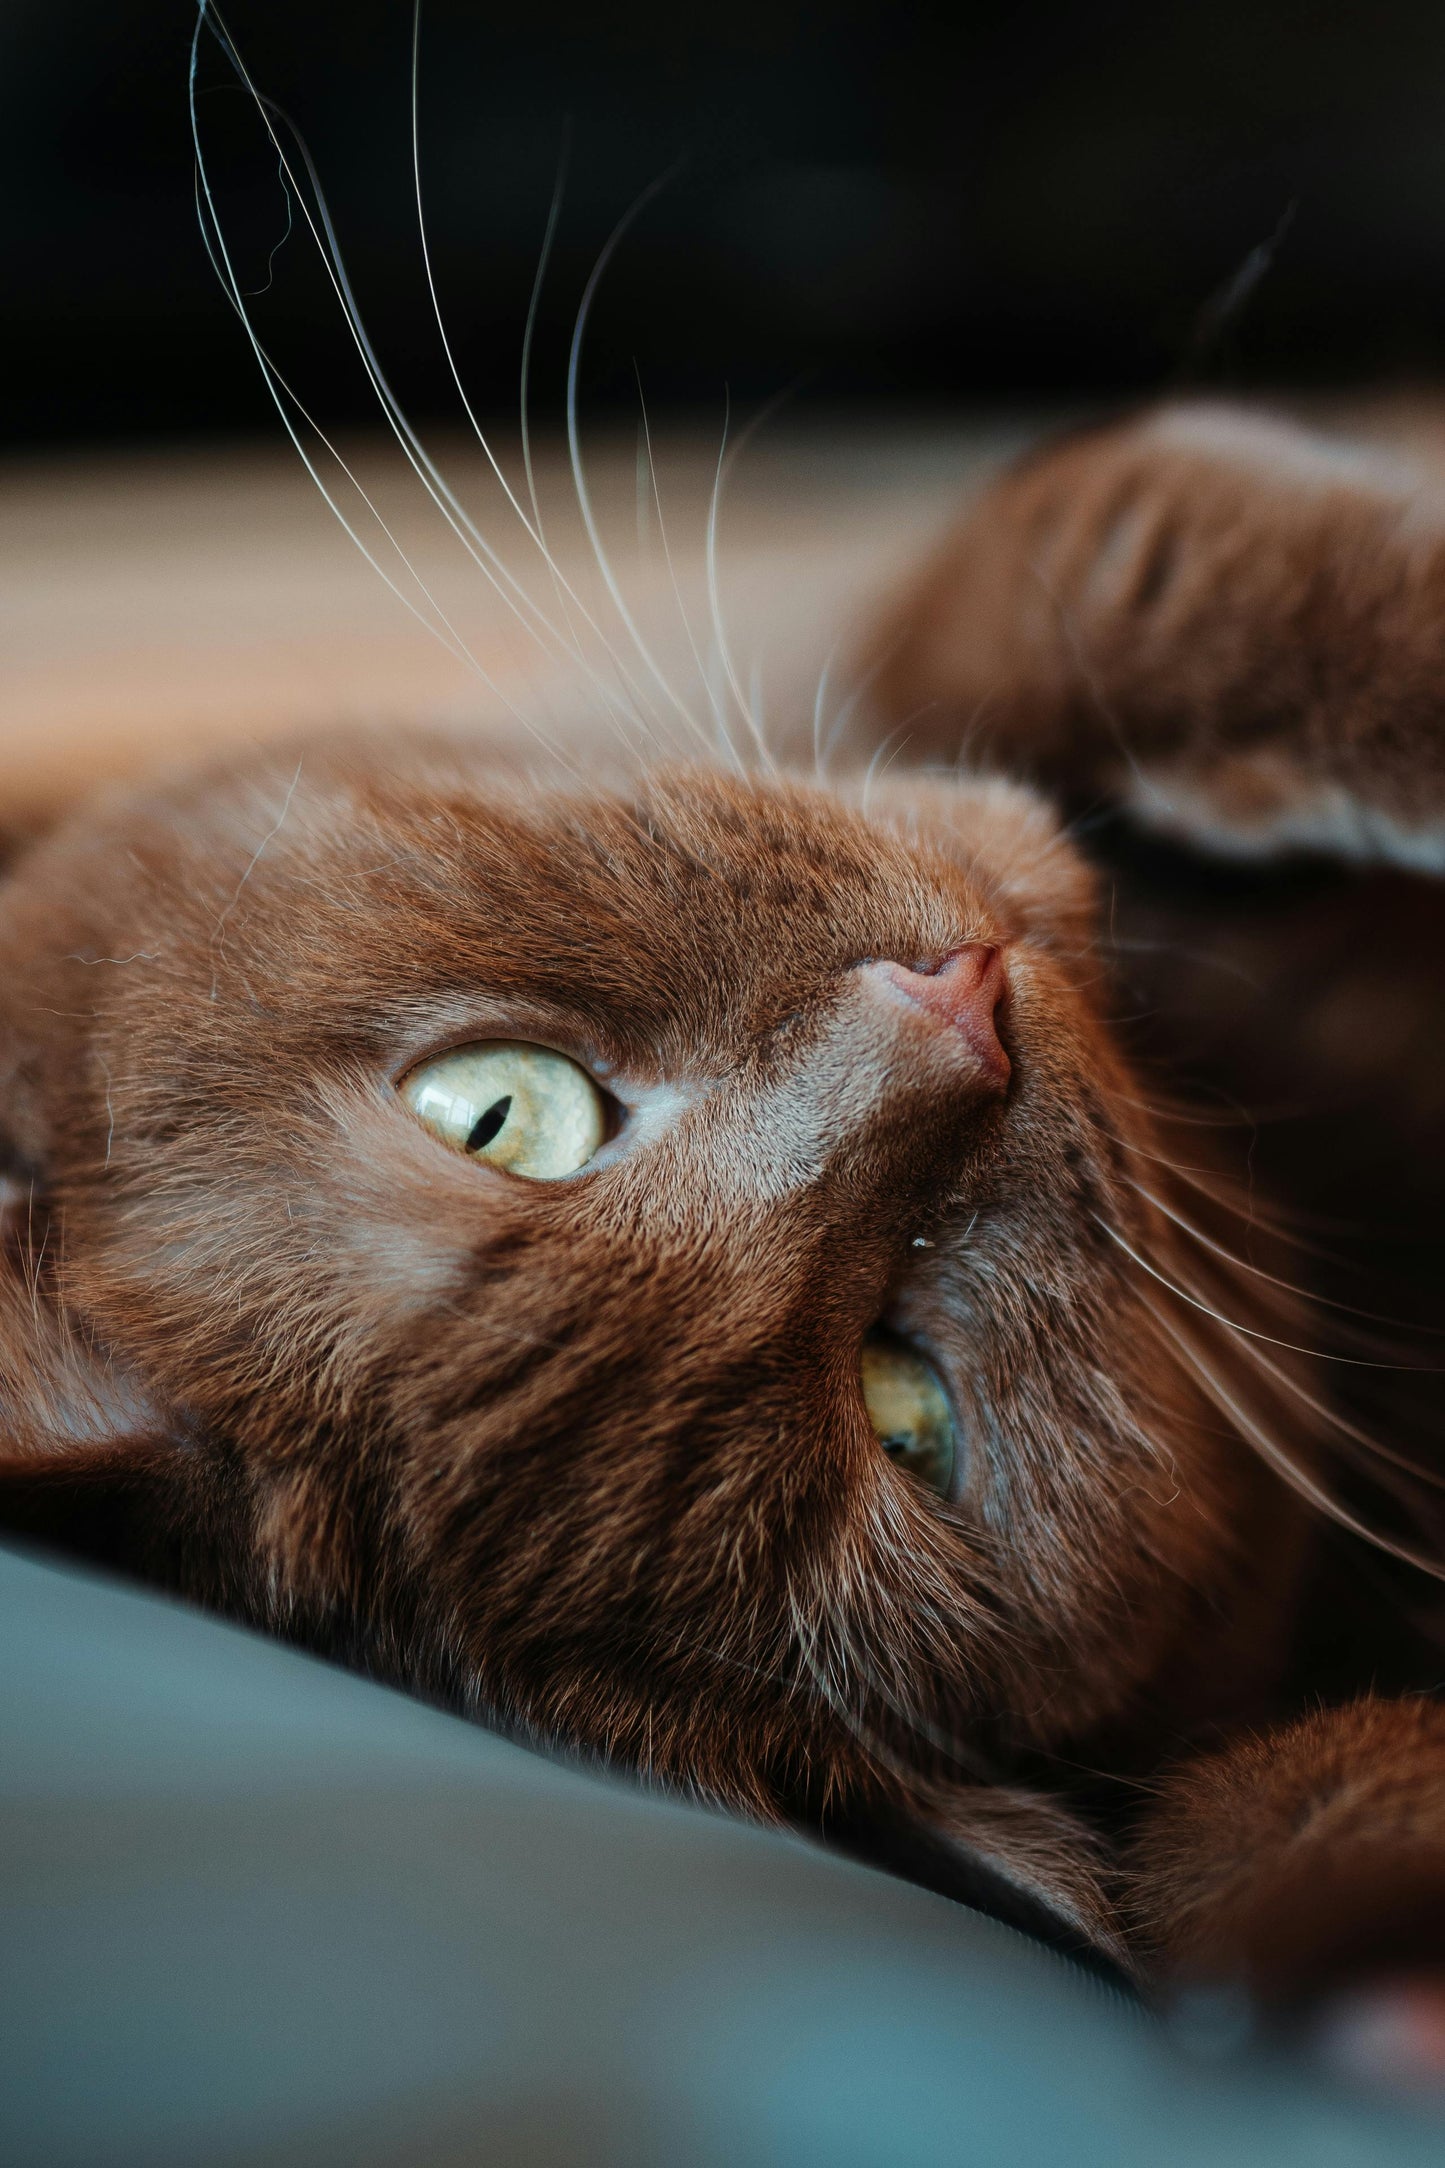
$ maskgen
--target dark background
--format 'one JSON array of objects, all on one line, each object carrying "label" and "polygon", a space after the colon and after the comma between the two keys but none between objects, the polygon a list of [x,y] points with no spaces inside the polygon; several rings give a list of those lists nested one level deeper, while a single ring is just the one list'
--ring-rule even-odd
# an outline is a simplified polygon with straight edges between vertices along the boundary
[{"label": "dark background", "polygon": [[[460,363],[480,411],[515,411],[521,327],[568,124],[571,168],[536,351],[539,420],[555,419],[570,326],[589,270],[613,223],[647,185],[683,161],[630,233],[605,282],[587,355],[588,414],[636,408],[635,361],[654,412],[709,411],[786,389],[806,405],[938,406],[1121,394],[1180,384],[1331,385],[1434,377],[1445,364],[1445,6],[1386,0],[1370,6],[1246,0],[1160,7],[1141,0],[1039,0],[930,12],[868,0],[716,0],[706,7],[644,0],[426,0],[421,93],[424,174],[436,269]],[[0,0],[0,171],[4,184],[5,438],[11,443],[276,429],[251,353],[207,263],[196,226],[187,107],[188,0]],[[226,0],[228,25],[261,87],[291,111],[316,153],[364,310],[399,390],[419,417],[452,412],[422,278],[409,171],[410,0]],[[243,285],[261,287],[287,215],[273,152],[211,39],[202,53],[202,125]],[[308,239],[299,232],[278,254],[256,321],[303,397],[326,419],[355,423],[369,410]]]}]

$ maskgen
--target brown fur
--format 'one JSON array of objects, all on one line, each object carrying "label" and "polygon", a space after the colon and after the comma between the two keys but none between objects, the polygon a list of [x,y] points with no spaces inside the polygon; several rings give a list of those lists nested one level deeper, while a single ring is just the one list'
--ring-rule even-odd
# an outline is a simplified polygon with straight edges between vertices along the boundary
[{"label": "brown fur", "polygon": [[[1200,1889],[1245,1890],[1207,1964],[1255,1976],[1248,1881],[1272,1836],[1225,1860],[1213,1763],[1195,1764],[1141,1817],[1135,1784],[1220,1727],[1288,1713],[1295,1630],[1330,1472],[1328,1386],[1299,1352],[1317,1331],[1269,1246],[1237,1261],[1226,1187],[1128,1058],[1093,880],[1040,796],[995,776],[903,779],[871,792],[693,770],[526,773],[472,747],[354,741],[211,771],[81,810],[21,856],[0,894],[0,1111],[10,1196],[0,1332],[8,1516],[466,1710],[758,1815],[821,1822],[1077,1941],[1120,1955],[1110,1857],[1137,1863],[1119,1886],[1133,1947],[1164,1974],[1193,1962]],[[1007,482],[925,581],[891,635],[891,699],[978,721],[1011,763],[1067,787],[1116,784],[1118,729],[1215,774],[1239,743],[1366,795],[1407,688],[1335,759],[1296,721],[1308,669],[1249,658],[1298,591],[1258,583],[1242,624],[1218,623],[1219,549],[1181,600],[1193,511],[1260,558],[1278,493],[1220,509],[1145,436],[1074,445]],[[394,1083],[422,1055],[483,1036],[538,1039],[591,1066],[637,1114],[616,1148],[574,1180],[530,1184],[451,1154],[415,1123]],[[970,1466],[957,1500],[941,1504],[890,1465],[868,1427],[857,1380],[862,1335],[882,1317],[935,1355],[964,1421]],[[870,959],[935,959],[967,940],[1001,945],[1008,1096],[980,1092],[946,1031],[876,994]],[[1033,632],[1040,548],[1065,591],[1095,596],[1086,680]],[[1376,562],[1335,502],[1300,528],[1299,576],[1345,549],[1362,622],[1379,610]],[[1274,1748],[1229,1763],[1229,1784],[1275,1799]],[[1296,1731],[1277,1750],[1292,1785],[1315,1749]],[[1407,1704],[1410,1766],[1440,1743]],[[1321,1721],[1333,1755],[1361,1729],[1356,1715]],[[1396,776],[1368,800],[1415,822]],[[1069,536],[1039,535],[1062,503]]]}]

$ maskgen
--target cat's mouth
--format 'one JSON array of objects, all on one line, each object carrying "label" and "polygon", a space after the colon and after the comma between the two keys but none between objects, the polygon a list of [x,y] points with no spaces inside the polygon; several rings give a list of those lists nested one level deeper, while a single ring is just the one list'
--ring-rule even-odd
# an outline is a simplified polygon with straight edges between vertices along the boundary
[{"label": "cat's mouth", "polygon": [[896,1466],[946,1500],[953,1495],[959,1456],[959,1429],[953,1406],[939,1371],[921,1350],[882,1323],[871,1329],[864,1340],[860,1361],[861,1390],[868,1419],[882,1447]]}]

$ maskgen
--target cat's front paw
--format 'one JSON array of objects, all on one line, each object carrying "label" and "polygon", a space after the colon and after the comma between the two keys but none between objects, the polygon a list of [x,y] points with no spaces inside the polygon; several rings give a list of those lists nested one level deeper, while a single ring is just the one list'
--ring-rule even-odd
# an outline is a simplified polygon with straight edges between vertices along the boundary
[{"label": "cat's front paw", "polygon": [[1169,1772],[1129,1855],[1129,1910],[1163,2000],[1184,2006],[1215,1995],[1252,2014],[1259,2030],[1292,2036],[1339,2074],[1386,2083],[1445,2083],[1445,1704],[1423,1699],[1369,1700],[1313,1714],[1275,1732],[1249,1736]]},{"label": "cat's front paw", "polygon": [[1315,2015],[1307,2034],[1314,2059],[1330,2076],[1371,2089],[1445,2097],[1445,1969],[1385,1977],[1363,1983],[1326,2003]]}]

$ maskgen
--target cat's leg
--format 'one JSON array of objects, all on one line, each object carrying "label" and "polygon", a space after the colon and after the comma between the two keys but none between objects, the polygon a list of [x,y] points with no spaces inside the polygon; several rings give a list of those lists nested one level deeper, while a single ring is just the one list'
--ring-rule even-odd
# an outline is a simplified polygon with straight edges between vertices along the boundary
[{"label": "cat's leg", "polygon": [[1291,425],[1221,408],[1181,407],[1066,439],[1026,459],[987,490],[874,634],[870,661],[884,716],[925,757],[988,757],[1079,795],[1121,799],[1147,822],[1244,854],[1302,846],[1445,873],[1445,485],[1388,454],[1333,444]]},{"label": "cat's leg", "polygon": [[1186,1762],[1167,1775],[1127,1854],[1127,1908],[1154,1976],[1169,1989],[1242,1989],[1259,2008],[1310,2028],[1321,2049],[1354,2075],[1445,2082],[1445,1703],[1424,1698],[1368,1699],[1311,1714],[1279,1730],[1239,1738],[1222,1751]]}]

